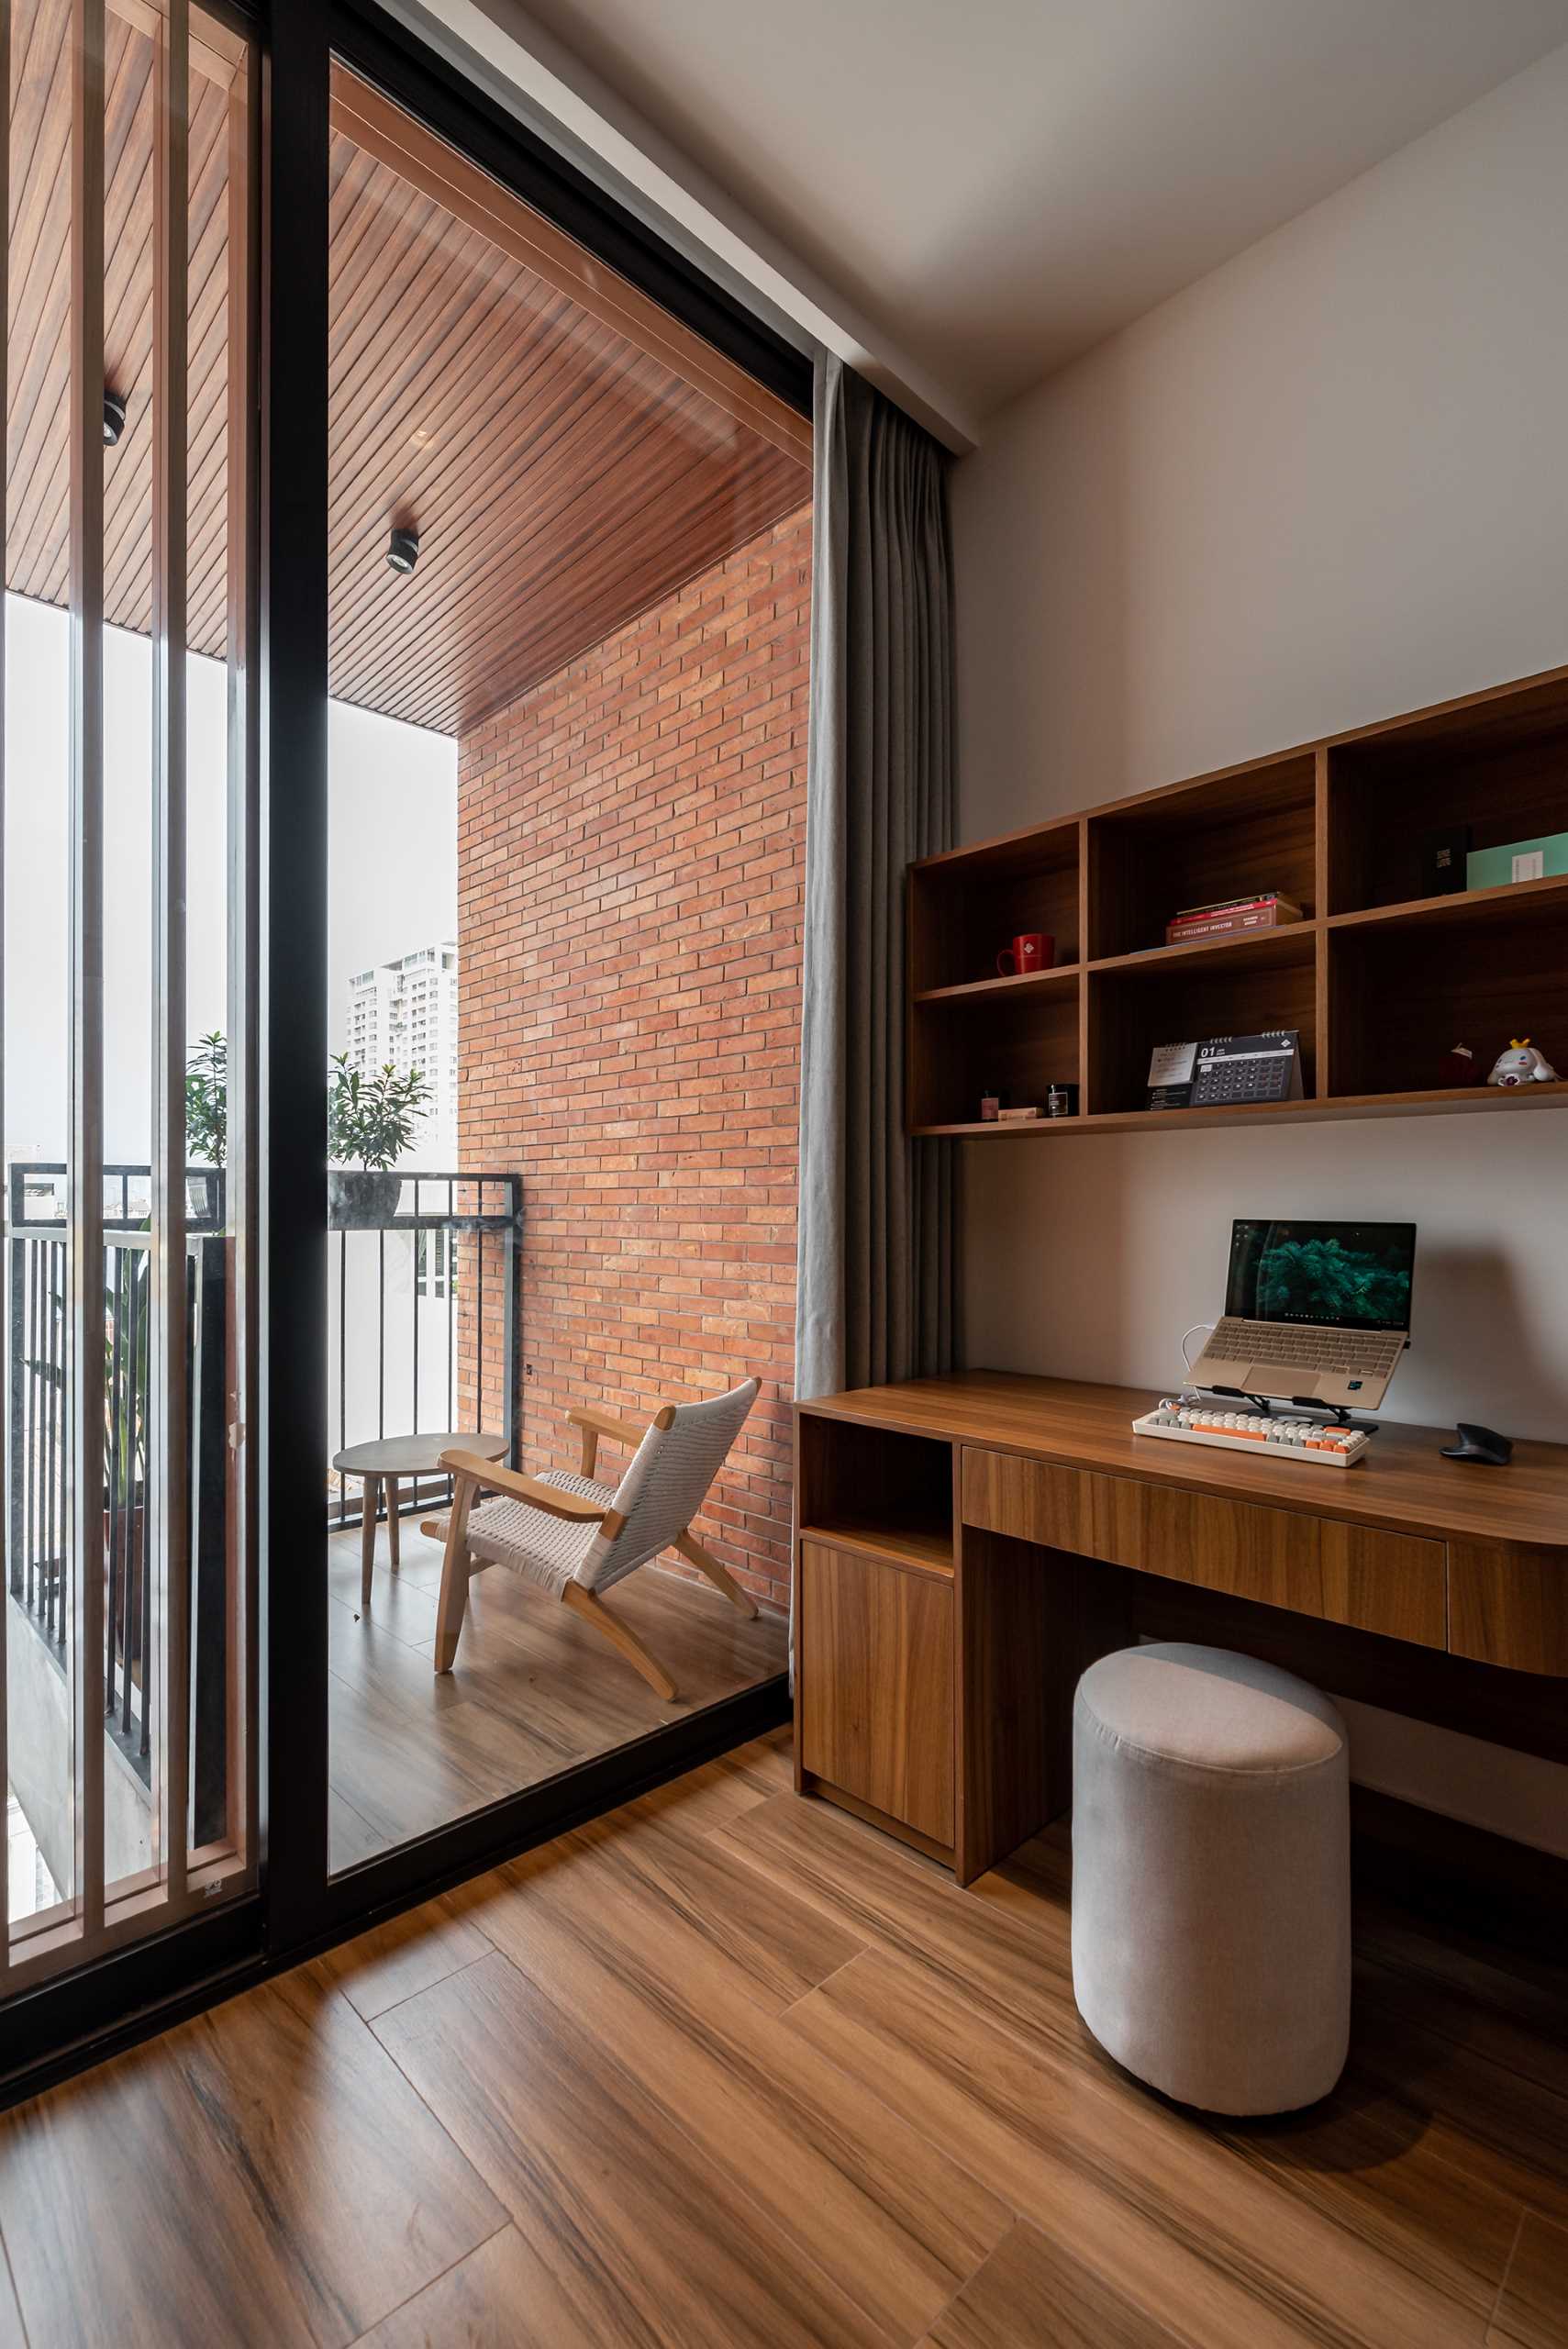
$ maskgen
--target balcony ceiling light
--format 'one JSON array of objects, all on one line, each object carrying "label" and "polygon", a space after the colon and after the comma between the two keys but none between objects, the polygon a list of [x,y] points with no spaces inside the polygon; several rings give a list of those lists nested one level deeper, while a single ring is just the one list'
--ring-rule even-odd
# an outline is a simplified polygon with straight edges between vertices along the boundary
[{"label": "balcony ceiling light", "polygon": [[124,431],[127,419],[127,403],[122,396],[106,387],[103,403],[103,438],[105,446],[113,446],[118,443]]},{"label": "balcony ceiling light", "polygon": [[402,574],[412,573],[418,557],[420,541],[417,531],[406,528],[394,528],[390,534],[386,561],[391,568]]}]

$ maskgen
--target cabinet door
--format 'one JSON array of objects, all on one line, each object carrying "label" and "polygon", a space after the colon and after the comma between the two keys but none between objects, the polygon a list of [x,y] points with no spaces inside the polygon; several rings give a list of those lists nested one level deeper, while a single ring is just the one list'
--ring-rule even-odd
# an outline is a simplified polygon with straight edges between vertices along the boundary
[{"label": "cabinet door", "polygon": [[905,1570],[808,1540],[802,1544],[800,1730],[804,1769],[947,1847],[954,1841],[953,1587],[951,1580]]}]

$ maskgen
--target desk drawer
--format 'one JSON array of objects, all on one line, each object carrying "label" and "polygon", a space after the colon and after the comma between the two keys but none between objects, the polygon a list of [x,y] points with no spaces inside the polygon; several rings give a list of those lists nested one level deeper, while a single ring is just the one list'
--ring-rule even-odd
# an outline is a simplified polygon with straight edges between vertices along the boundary
[{"label": "desk drawer", "polygon": [[1523,1544],[1497,1545],[1456,1542],[1449,1545],[1451,1643],[1453,1653],[1511,1669],[1562,1678],[1568,1677],[1568,1561],[1562,1552]]},{"label": "desk drawer", "polygon": [[1154,1484],[965,1447],[962,1469],[963,1521],[1018,1539],[1439,1649],[1447,1644],[1446,1547],[1440,1542],[1360,1527],[1308,1513],[1235,1501]]}]

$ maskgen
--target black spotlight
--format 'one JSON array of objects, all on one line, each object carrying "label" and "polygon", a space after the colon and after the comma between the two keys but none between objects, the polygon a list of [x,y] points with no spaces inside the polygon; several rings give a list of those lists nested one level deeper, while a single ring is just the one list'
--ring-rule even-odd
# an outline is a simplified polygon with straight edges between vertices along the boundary
[{"label": "black spotlight", "polygon": [[417,531],[405,528],[394,528],[390,534],[387,556],[388,565],[400,573],[406,574],[414,571],[418,557],[420,541]]},{"label": "black spotlight", "polygon": [[127,404],[122,396],[106,389],[103,405],[103,439],[106,446],[115,446],[121,439],[127,420]]}]

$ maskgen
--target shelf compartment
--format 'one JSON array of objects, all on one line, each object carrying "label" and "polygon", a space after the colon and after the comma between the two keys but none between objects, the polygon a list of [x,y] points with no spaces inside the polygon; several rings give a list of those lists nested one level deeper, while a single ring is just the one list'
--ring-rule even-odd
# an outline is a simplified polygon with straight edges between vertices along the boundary
[{"label": "shelf compartment", "polygon": [[[1318,930],[1298,926],[1240,941],[1231,952],[1182,953],[1167,964],[1162,958],[1093,971],[1088,976],[1090,1065],[1086,1107],[1092,1125],[1097,1117],[1141,1113],[1157,1125],[1188,1113],[1147,1111],[1148,1074],[1151,1054],[1160,1044],[1289,1029],[1300,1031],[1303,1092],[1310,1105],[1316,1085]],[[1223,1120],[1239,1112],[1228,1109],[1215,1113]],[[1277,1110],[1299,1105],[1265,1105]]]},{"label": "shelf compartment", "polygon": [[801,1535],[925,1573],[951,1576],[954,1557],[953,1463],[951,1442],[814,1414],[804,1408],[798,1416],[796,1515]]},{"label": "shelf compartment", "polygon": [[1475,850],[1568,830],[1568,678],[1560,676],[1386,726],[1330,746],[1328,754],[1329,911],[1335,914],[1409,904],[1423,897],[1422,841],[1427,832],[1467,823]]},{"label": "shelf compartment", "polygon": [[1057,965],[1079,962],[1079,818],[972,849],[955,851],[915,863],[909,871],[910,985],[916,995],[997,979],[997,956],[1015,936],[1038,930],[1055,938]]},{"label": "shelf compartment", "polygon": [[1088,954],[1096,962],[1162,948],[1166,922],[1180,910],[1256,891],[1277,890],[1295,901],[1309,919],[1317,911],[1316,848],[1317,761],[1309,751],[1131,801],[1090,818],[1087,829]]},{"label": "shelf compartment", "polygon": [[989,1085],[1001,1088],[1015,1106],[1036,1105],[1044,1112],[1050,1084],[1080,1082],[1079,1026],[1079,983],[1076,977],[1054,987],[1032,982],[999,995],[964,993],[917,1002],[911,1008],[912,1068],[908,1116],[912,1130],[978,1121],[981,1096]]},{"label": "shelf compartment", "polygon": [[[1568,889],[1547,885],[1501,892],[1488,907],[1459,898],[1396,909],[1387,919],[1332,925],[1327,935],[1330,1098],[1440,1095],[1442,1057],[1459,1041],[1470,1046],[1483,1077],[1513,1037],[1529,1037],[1558,1069],[1568,1073]],[[1480,1087],[1463,1086],[1448,1095],[1457,1108]],[[1557,1087],[1531,1087],[1529,1093],[1557,1096]]]}]

